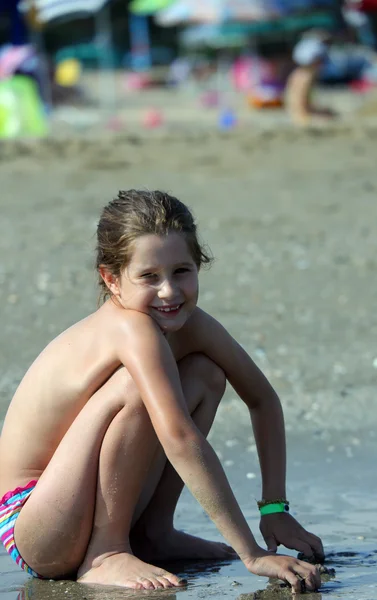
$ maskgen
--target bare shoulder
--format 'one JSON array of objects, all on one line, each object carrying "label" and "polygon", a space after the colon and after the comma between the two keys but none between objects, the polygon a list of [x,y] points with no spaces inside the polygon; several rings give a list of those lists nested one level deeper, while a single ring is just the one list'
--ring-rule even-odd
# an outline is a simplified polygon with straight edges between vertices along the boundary
[{"label": "bare shoulder", "polygon": [[200,352],[206,354],[212,359],[215,352],[219,343],[225,344],[230,343],[232,339],[230,335],[219,321],[201,308],[197,307],[190,317],[190,318],[180,332],[180,336],[186,340],[190,347],[190,352]]},{"label": "bare shoulder", "polygon": [[114,318],[111,321],[112,342],[114,345],[114,350],[122,364],[126,365],[131,355],[139,354],[147,349],[155,348],[162,343],[164,343],[164,337],[162,332],[152,317],[147,314],[135,310],[125,309],[117,309],[114,314]]},{"label": "bare shoulder", "polygon": [[125,338],[132,340],[136,337],[137,338],[141,337],[142,338],[146,335],[163,335],[154,319],[147,314],[135,310],[127,309],[119,309],[116,314],[116,318],[113,319],[112,328],[117,337],[118,342],[124,342]]}]

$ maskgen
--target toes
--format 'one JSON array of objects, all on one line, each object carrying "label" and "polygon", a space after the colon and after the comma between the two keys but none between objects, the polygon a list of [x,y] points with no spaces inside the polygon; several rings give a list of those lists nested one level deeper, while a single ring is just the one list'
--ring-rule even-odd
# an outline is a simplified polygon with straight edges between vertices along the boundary
[{"label": "toes", "polygon": [[149,579],[145,578],[140,578],[139,581],[142,587],[141,589],[154,589],[154,584]]},{"label": "toes", "polygon": [[185,579],[180,578],[170,573],[166,572],[161,576],[165,579],[172,585],[170,586],[178,587],[182,587],[187,585],[187,580]]},{"label": "toes", "polygon": [[154,589],[163,589],[166,587],[161,579],[162,578],[154,577],[156,578],[151,578],[151,582],[153,585]]},{"label": "toes", "polygon": [[137,590],[141,590],[144,589],[143,584],[139,582],[126,582],[125,585],[125,587],[129,587],[129,588]]},{"label": "toes", "polygon": [[166,589],[173,587],[173,584],[165,577],[159,576],[158,579],[160,586]]}]

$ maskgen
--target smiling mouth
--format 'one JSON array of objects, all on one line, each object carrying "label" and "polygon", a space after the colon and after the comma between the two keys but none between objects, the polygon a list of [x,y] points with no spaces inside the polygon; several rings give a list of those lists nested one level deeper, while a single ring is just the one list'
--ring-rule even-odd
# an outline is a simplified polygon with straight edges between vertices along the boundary
[{"label": "smiling mouth", "polygon": [[161,314],[164,315],[173,316],[177,314],[183,305],[183,303],[181,303],[181,304],[169,306],[161,307],[152,307],[153,309],[157,311]]}]

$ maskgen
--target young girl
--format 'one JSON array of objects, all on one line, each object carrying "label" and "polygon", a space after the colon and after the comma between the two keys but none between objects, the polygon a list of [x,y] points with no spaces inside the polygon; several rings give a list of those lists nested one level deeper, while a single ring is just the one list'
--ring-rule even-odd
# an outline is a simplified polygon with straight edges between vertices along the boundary
[{"label": "young girl", "polygon": [[[309,591],[321,586],[317,568],[292,557],[274,554],[279,543],[320,559],[324,557],[321,540],[301,527],[290,514],[285,492],[285,437],[281,405],[273,389],[244,350],[217,321],[198,307],[198,269],[210,259],[198,242],[195,223],[187,206],[164,192],[123,191],[105,207],[98,225],[97,269],[105,300],[98,310],[62,333],[43,350],[23,378],[9,407],[0,440],[0,535],[6,549],[21,567],[36,577],[57,579],[71,576],[84,583],[118,585],[136,589],[167,588],[186,584],[176,576],[149,563],[159,560],[191,558],[200,559],[233,557],[236,553],[251,573],[286,580],[294,591],[300,591],[304,582]],[[257,443],[263,479],[261,530],[270,551],[259,548],[239,507],[215,452],[206,439],[228,380],[249,409]],[[185,483],[230,545],[210,542],[173,529],[174,510]]]}]

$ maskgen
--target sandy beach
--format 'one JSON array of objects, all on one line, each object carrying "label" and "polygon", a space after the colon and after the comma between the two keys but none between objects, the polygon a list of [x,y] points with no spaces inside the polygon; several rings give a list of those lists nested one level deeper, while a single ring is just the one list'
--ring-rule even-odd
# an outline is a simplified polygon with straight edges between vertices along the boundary
[{"label": "sandy beach", "polygon": [[[293,130],[283,118],[241,115],[238,126],[228,133],[217,130],[214,114],[193,120],[189,110],[154,132],[140,128],[141,109],[136,102],[129,126],[107,123],[87,111],[75,127],[61,112],[52,135],[41,142],[15,141],[0,145],[1,214],[0,225],[0,283],[2,334],[0,348],[0,420],[24,371],[51,338],[96,308],[97,293],[94,263],[95,227],[101,207],[121,189],[133,187],[161,188],[173,192],[192,208],[199,223],[201,235],[217,259],[211,269],[202,273],[200,305],[219,319],[244,346],[280,394],[286,417],[289,452],[289,496],[300,521],[324,540],[330,566],[336,569],[336,578],[324,584],[325,598],[369,599],[377,597],[377,538],[375,496],[377,490],[374,463],[377,447],[377,312],[377,264],[375,240],[377,174],[376,167],[377,125],[373,119],[349,118],[327,127],[301,131]],[[259,532],[255,501],[260,494],[260,479],[251,429],[244,406],[229,387],[211,437],[253,530]],[[176,570],[189,576],[190,586],[178,594],[181,599],[226,596],[230,599],[251,600],[255,591],[266,587],[266,581],[247,574],[240,562],[215,566],[179,565]],[[71,597],[141,597],[133,592],[88,589],[73,583],[34,582],[26,578],[1,550],[0,557],[0,600]],[[219,540],[216,530],[190,495],[184,492],[178,514],[178,527]],[[263,597],[286,598],[284,589],[277,595]]]}]

